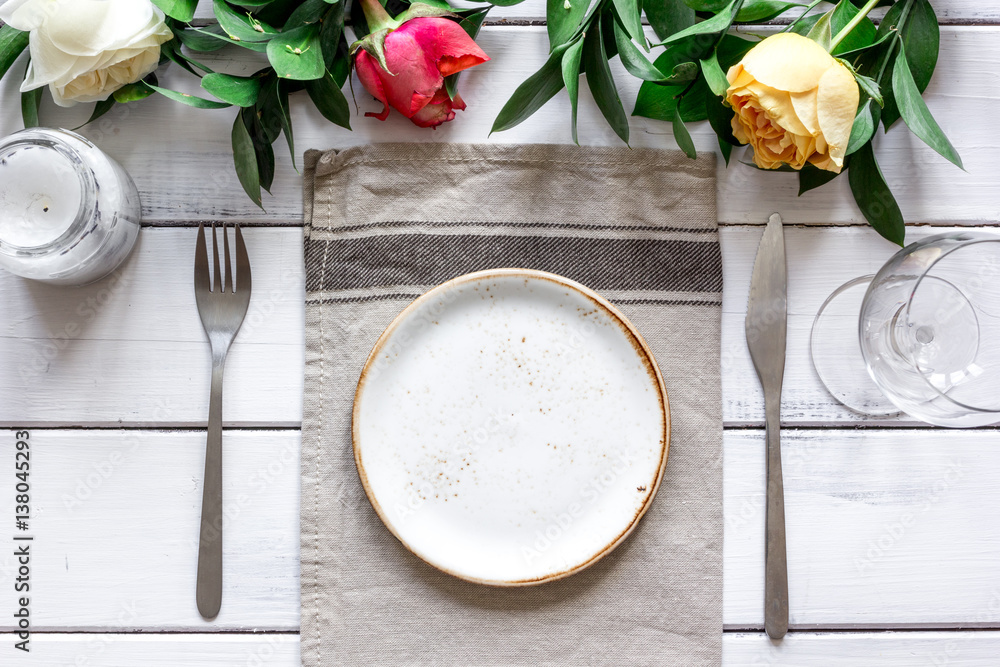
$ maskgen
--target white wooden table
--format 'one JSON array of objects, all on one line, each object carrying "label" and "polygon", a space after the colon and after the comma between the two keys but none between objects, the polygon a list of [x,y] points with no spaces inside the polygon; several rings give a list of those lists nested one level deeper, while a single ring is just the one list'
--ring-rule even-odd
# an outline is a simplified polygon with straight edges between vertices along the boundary
[{"label": "white wooden table", "polygon": [[[298,469],[303,373],[303,284],[300,181],[283,146],[278,146],[279,172],[264,212],[249,204],[236,181],[228,146],[232,111],[196,111],[154,98],[116,110],[84,132],[127,167],[143,194],[145,223],[136,252],[117,275],[88,288],[59,290],[0,274],[0,550],[0,665],[297,665],[299,660]],[[725,269],[723,316],[725,548],[724,665],[1000,665],[1000,434],[994,429],[946,432],[903,419],[863,420],[831,401],[818,383],[807,356],[807,332],[821,300],[841,282],[877,268],[895,249],[866,228],[847,191],[846,179],[797,199],[795,178],[738,167],[719,170],[718,204]],[[954,0],[935,3],[944,24],[939,69],[927,93],[928,104],[964,158],[968,173],[953,168],[900,127],[877,141],[877,152],[911,227],[909,241],[952,225],[991,226],[1000,222],[997,115],[1000,95],[1000,2]],[[192,259],[197,221],[245,222],[256,287],[249,315],[229,360],[225,404],[226,572],[222,613],[212,624],[198,617],[194,594],[210,358],[192,296]],[[741,335],[750,271],[762,226],[775,209],[785,220],[789,267],[789,344],[783,412],[791,632],[781,643],[771,642],[762,631],[764,461],[762,400]],[[516,130],[488,137],[490,123],[515,86],[543,63],[546,47],[542,0],[530,0],[493,16],[530,19],[485,27],[479,40],[494,61],[463,75],[462,91],[470,109],[436,132],[418,129],[394,113],[386,124],[357,116],[353,134],[331,125],[301,102],[295,106],[296,149],[342,147],[372,141],[570,142],[565,92]],[[15,652],[14,462],[16,430],[30,430],[32,472],[31,653]],[[617,143],[583,88],[581,94],[580,140],[592,144]],[[633,118],[633,146],[672,147],[670,125]],[[2,135],[21,128],[11,80],[0,87]],[[47,123],[74,127],[90,109],[63,111],[44,106]],[[716,141],[705,123],[693,131],[698,150],[713,150]],[[192,89],[188,77],[175,69],[164,77],[169,86]],[[638,84],[618,70],[629,106]],[[379,106],[355,85],[362,112]]]}]

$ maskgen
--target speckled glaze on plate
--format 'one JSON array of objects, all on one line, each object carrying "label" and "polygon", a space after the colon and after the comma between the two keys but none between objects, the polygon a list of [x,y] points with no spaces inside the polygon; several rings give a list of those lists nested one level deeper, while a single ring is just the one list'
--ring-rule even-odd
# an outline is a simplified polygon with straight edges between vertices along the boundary
[{"label": "speckled glaze on plate", "polygon": [[648,508],[662,478],[668,452],[670,427],[667,395],[653,355],[631,323],[605,299],[583,286],[555,274],[520,269],[497,269],[465,275],[436,287],[409,305],[380,336],[361,373],[353,409],[353,446],[360,479],[375,511],[391,532],[419,558],[449,574],[478,583],[502,586],[532,585],[561,578],[588,567],[622,543]]}]

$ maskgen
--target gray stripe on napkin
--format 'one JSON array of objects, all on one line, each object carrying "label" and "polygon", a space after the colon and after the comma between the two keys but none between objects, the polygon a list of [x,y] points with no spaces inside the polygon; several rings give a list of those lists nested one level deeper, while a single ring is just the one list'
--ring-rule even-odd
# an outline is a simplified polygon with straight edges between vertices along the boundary
[{"label": "gray stripe on napkin", "polygon": [[543,238],[482,235],[478,236],[442,236],[426,234],[401,234],[342,240],[307,240],[305,250],[307,273],[306,289],[311,291],[392,285],[437,284],[462,274],[486,268],[511,267],[538,269],[563,275],[598,290],[620,289],[681,290],[695,292],[719,292],[722,286],[721,257],[718,241],[693,242],[645,240],[597,239],[568,237]]},{"label": "gray stripe on napkin", "polygon": [[[439,144],[385,144],[307,155],[305,179],[306,373],[302,452],[301,552],[302,662],[306,667],[337,665],[515,666],[622,665],[718,665],[722,659],[722,566],[720,334],[722,275],[715,211],[714,161],[711,155],[691,161],[679,153],[641,149]],[[350,434],[353,393],[362,365],[377,337],[408,301],[438,283],[465,272],[501,266],[543,269],[566,275],[608,295],[634,323],[652,348],[666,381],[672,416],[671,446],[664,480],[654,502],[634,533],[617,549],[590,568],[566,579],[528,588],[490,588],[455,579],[428,566],[402,547],[379,521],[364,495],[355,469]]]}]

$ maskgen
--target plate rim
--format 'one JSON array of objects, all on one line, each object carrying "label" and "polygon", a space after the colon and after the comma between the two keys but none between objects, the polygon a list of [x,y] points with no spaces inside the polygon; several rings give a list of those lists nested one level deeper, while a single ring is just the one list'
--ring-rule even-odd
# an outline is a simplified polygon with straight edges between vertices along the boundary
[{"label": "plate rim", "polygon": [[[394,317],[377,339],[365,361],[357,382],[352,406],[351,427],[352,448],[359,479],[369,502],[382,524],[407,550],[421,561],[437,570],[462,580],[493,587],[510,588],[532,586],[562,579],[587,569],[610,553],[628,538],[651,505],[657,494],[664,475],[671,442],[671,414],[668,395],[659,366],[652,351],[638,330],[626,316],[607,299],[591,288],[558,274],[534,269],[516,268],[496,268],[467,273],[441,283],[416,298]],[[421,305],[442,293],[459,285],[494,278],[506,278],[519,277],[552,282],[578,292],[596,304],[609,314],[632,340],[638,354],[645,357],[648,372],[652,375],[659,390],[663,421],[663,433],[659,464],[652,490],[625,529],[611,541],[587,560],[575,566],[545,576],[519,580],[483,579],[458,573],[429,560],[412,548],[398,533],[382,508],[369,484],[362,459],[359,429],[361,396],[372,365],[396,330]]]}]

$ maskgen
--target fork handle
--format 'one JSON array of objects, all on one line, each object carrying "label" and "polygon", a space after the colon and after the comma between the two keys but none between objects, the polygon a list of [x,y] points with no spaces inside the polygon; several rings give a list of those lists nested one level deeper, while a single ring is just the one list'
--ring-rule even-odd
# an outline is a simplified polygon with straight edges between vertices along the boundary
[{"label": "fork handle", "polygon": [[222,393],[225,358],[213,356],[213,362],[208,426],[199,550],[196,599],[200,614],[207,619],[215,618],[220,611],[222,594],[222,540],[223,523],[222,500]]},{"label": "fork handle", "polygon": [[788,599],[785,525],[780,438],[780,393],[777,398],[769,397],[765,398],[767,459],[765,575],[765,630],[771,639],[780,639],[787,633],[789,608]]}]

